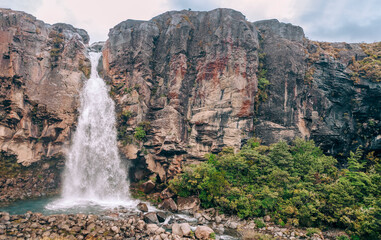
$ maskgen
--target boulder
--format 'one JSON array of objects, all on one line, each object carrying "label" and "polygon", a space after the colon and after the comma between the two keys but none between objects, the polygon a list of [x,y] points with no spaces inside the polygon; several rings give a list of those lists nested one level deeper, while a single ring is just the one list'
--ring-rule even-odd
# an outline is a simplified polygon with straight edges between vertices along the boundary
[{"label": "boulder", "polygon": [[159,235],[163,233],[165,233],[165,229],[160,227],[157,229],[156,228],[155,235]]},{"label": "boulder", "polygon": [[151,180],[148,181],[144,183],[143,182],[142,188],[143,186],[143,192],[147,194],[151,193],[155,187],[155,183]]},{"label": "boulder", "polygon": [[136,226],[139,230],[143,230],[145,228],[146,224],[143,220],[139,220],[136,225]]},{"label": "boulder", "polygon": [[209,227],[207,226],[199,226],[196,228],[195,235],[197,239],[200,239],[204,240],[211,239],[211,234],[215,232]]},{"label": "boulder", "polygon": [[175,195],[167,188],[165,189],[160,193],[160,198],[162,199],[166,199],[171,198]]},{"label": "boulder", "polygon": [[172,226],[172,234],[177,235],[181,237],[183,236],[183,233],[181,229],[180,224],[176,223],[175,222]]},{"label": "boulder", "polygon": [[142,202],[141,202],[137,205],[137,209],[143,212],[148,212],[148,208],[146,204]]},{"label": "boulder", "polygon": [[183,211],[190,210],[194,211],[198,209],[200,204],[200,200],[196,197],[193,196],[191,197],[182,198],[184,197],[178,197],[177,202],[177,210],[179,211]]},{"label": "boulder", "polygon": [[176,212],[178,208],[175,202],[172,198],[167,198],[169,199],[166,199],[161,203],[157,206],[161,209],[173,212]]},{"label": "boulder", "polygon": [[180,228],[182,232],[183,236],[191,236],[191,229],[189,224],[187,223],[181,223],[180,226]]},{"label": "boulder", "polygon": [[155,224],[147,224],[146,228],[148,233],[151,234],[156,232],[157,229],[158,231],[159,227]]},{"label": "boulder", "polygon": [[111,229],[113,232],[117,234],[118,232],[119,234],[120,229],[116,226],[112,226]]},{"label": "boulder", "polygon": [[164,212],[157,212],[156,214],[159,221],[160,222],[164,222],[166,220],[167,216],[168,215]]},{"label": "boulder", "polygon": [[147,223],[153,223],[158,224],[159,222],[159,221],[155,212],[150,212],[145,214],[144,215],[144,221]]},{"label": "boulder", "polygon": [[237,229],[239,225],[239,223],[237,222],[232,221],[230,222],[229,222],[225,225],[228,225],[226,226],[232,229]]}]

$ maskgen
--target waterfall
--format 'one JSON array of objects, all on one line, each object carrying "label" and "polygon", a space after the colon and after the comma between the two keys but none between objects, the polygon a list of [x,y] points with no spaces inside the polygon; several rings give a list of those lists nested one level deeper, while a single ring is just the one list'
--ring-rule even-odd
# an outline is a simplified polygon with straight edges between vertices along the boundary
[{"label": "waterfall", "polygon": [[119,155],[117,145],[117,134],[115,124],[115,105],[113,101],[109,96],[107,87],[103,79],[99,77],[97,70],[97,66],[101,53],[90,52],[91,68],[91,75],[89,80],[85,84],[80,95],[80,109],[78,123],[66,162],[63,177],[63,182],[62,197],[55,203],[50,204],[50,207],[55,206],[75,206],[75,204],[119,205],[126,205],[122,203],[130,202],[128,191],[128,183],[125,168],[122,164]]}]

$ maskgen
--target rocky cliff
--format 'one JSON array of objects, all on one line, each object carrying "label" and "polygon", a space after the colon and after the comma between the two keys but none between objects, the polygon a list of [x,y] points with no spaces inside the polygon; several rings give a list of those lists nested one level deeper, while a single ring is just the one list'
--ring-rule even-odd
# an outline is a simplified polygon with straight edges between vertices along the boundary
[{"label": "rocky cliff", "polygon": [[[315,140],[326,152],[339,156],[344,155],[361,145],[368,150],[380,151],[380,104],[381,88],[379,75],[367,76],[364,68],[381,68],[376,59],[380,57],[380,44],[319,43],[306,39],[302,28],[274,20],[268,20],[251,23],[239,12],[228,9],[217,9],[209,12],[175,11],[165,13],[147,21],[126,20],[110,30],[109,37],[103,49],[103,74],[112,86],[111,92],[119,107],[119,129],[120,147],[127,157],[145,165],[163,181],[179,171],[182,163],[202,159],[207,152],[220,152],[224,146],[231,146],[238,150],[250,137],[257,136],[268,144],[284,139],[289,140],[298,137]],[[142,138],[137,137],[143,129],[147,135]],[[140,178],[141,172],[135,169],[135,177]]]},{"label": "rocky cliff", "polygon": [[[267,70],[267,78],[270,83],[267,90],[268,98],[259,105],[258,112],[256,116],[255,133],[267,143],[272,143],[281,139],[291,140],[297,136],[313,140],[325,151],[336,156],[348,155],[349,151],[361,146],[369,151],[380,151],[380,124],[381,70],[381,64],[375,60],[381,56],[381,43],[365,44],[332,43],[316,42],[305,39],[301,28],[286,24],[280,23],[276,20],[254,22],[260,36],[262,50],[265,55],[264,64]],[[364,74],[376,70],[379,75]],[[369,67],[375,70],[364,70]]]},{"label": "rocky cliff", "polygon": [[[299,27],[273,20],[250,22],[239,12],[229,9],[218,9],[208,12],[178,11],[167,12],[148,21],[126,20],[110,30],[109,37],[102,49],[104,55],[98,69],[110,86],[110,93],[117,105],[119,148],[126,159],[135,161],[132,178],[138,180],[148,175],[164,181],[181,171],[182,164],[202,160],[208,152],[217,153],[227,146],[238,149],[252,136],[260,137],[267,145],[282,139],[289,140],[298,137],[315,140],[326,152],[338,156],[344,156],[361,145],[365,150],[380,153],[381,143],[381,119],[380,110],[381,84],[380,43],[364,44],[331,43],[317,42],[306,39],[303,30]],[[0,13],[0,47],[1,51],[0,68],[1,87],[0,96],[0,141],[2,161],[7,169],[15,167],[13,159],[26,166],[36,162],[38,169],[56,164],[68,144],[77,114],[78,92],[85,77],[89,72],[89,63],[86,57],[86,46],[89,39],[85,31],[65,24],[48,25],[27,14],[3,9]]]},{"label": "rocky cliff", "polygon": [[12,188],[11,198],[18,198],[27,195],[33,195],[32,191],[37,192],[54,185],[58,177],[50,168],[58,162],[63,163],[63,154],[70,140],[70,134],[76,120],[78,103],[78,92],[89,71],[89,62],[86,56],[86,45],[89,41],[89,37],[86,32],[66,24],[48,25],[28,14],[6,9],[0,9],[0,141],[1,154],[0,169],[0,191],[2,196]]},{"label": "rocky cliff", "polygon": [[186,11],[165,13],[146,22],[128,20],[119,24],[112,29],[103,51],[104,74],[113,86],[112,92],[120,109],[120,115],[129,115],[121,125],[130,127],[121,130],[120,139],[126,145],[122,147],[130,158],[138,158],[132,152],[137,152],[134,136],[136,126],[149,124],[148,136],[140,142],[140,148],[149,169],[157,173],[163,181],[167,176],[178,172],[182,161],[202,158],[206,153],[219,151],[225,146],[232,146],[238,149],[244,141],[253,135],[253,124],[255,95],[257,91],[258,46],[258,35],[254,25],[246,21],[242,14],[232,10],[221,9],[209,12],[194,12]]}]

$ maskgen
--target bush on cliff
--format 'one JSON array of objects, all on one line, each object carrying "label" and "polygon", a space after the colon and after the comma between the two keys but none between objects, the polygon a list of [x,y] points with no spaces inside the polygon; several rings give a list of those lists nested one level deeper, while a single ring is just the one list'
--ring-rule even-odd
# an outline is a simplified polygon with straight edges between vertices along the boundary
[{"label": "bush on cliff", "polygon": [[327,156],[311,141],[297,139],[290,145],[284,142],[280,142],[269,147],[261,146],[258,140],[252,139],[238,153],[234,153],[233,149],[227,148],[217,155],[211,154],[207,156],[207,161],[201,164],[186,167],[183,172],[170,182],[170,188],[180,196],[198,195],[204,208],[215,207],[226,213],[235,214],[242,218],[263,216],[269,213],[279,224],[284,223],[295,226],[318,227],[337,227],[346,229],[354,236],[370,239],[380,239],[381,219],[381,165],[379,160],[372,155],[362,159],[362,151],[358,150],[348,158],[348,169],[339,170],[336,166],[337,162],[333,157]]}]

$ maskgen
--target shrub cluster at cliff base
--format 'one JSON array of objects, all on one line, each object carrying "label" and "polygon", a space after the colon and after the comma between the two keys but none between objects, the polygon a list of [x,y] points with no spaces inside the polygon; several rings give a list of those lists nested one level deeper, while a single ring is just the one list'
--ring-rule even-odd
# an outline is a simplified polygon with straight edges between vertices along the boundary
[{"label": "shrub cluster at cliff base", "polygon": [[231,148],[227,148],[217,155],[210,154],[206,157],[208,161],[198,165],[192,165],[184,169],[184,172],[170,182],[170,188],[180,196],[198,195],[204,208],[215,207],[225,213],[236,214],[242,218],[263,216],[269,214],[275,222],[281,225],[288,225],[325,228],[335,227],[346,229],[353,239],[380,239],[381,219],[381,161],[371,153],[364,157],[360,148],[349,156],[347,169],[340,169],[336,167],[337,161],[333,157],[324,155],[314,142],[297,139],[290,145],[284,142],[280,142],[269,147],[260,145],[259,141],[252,139],[236,154]]}]

